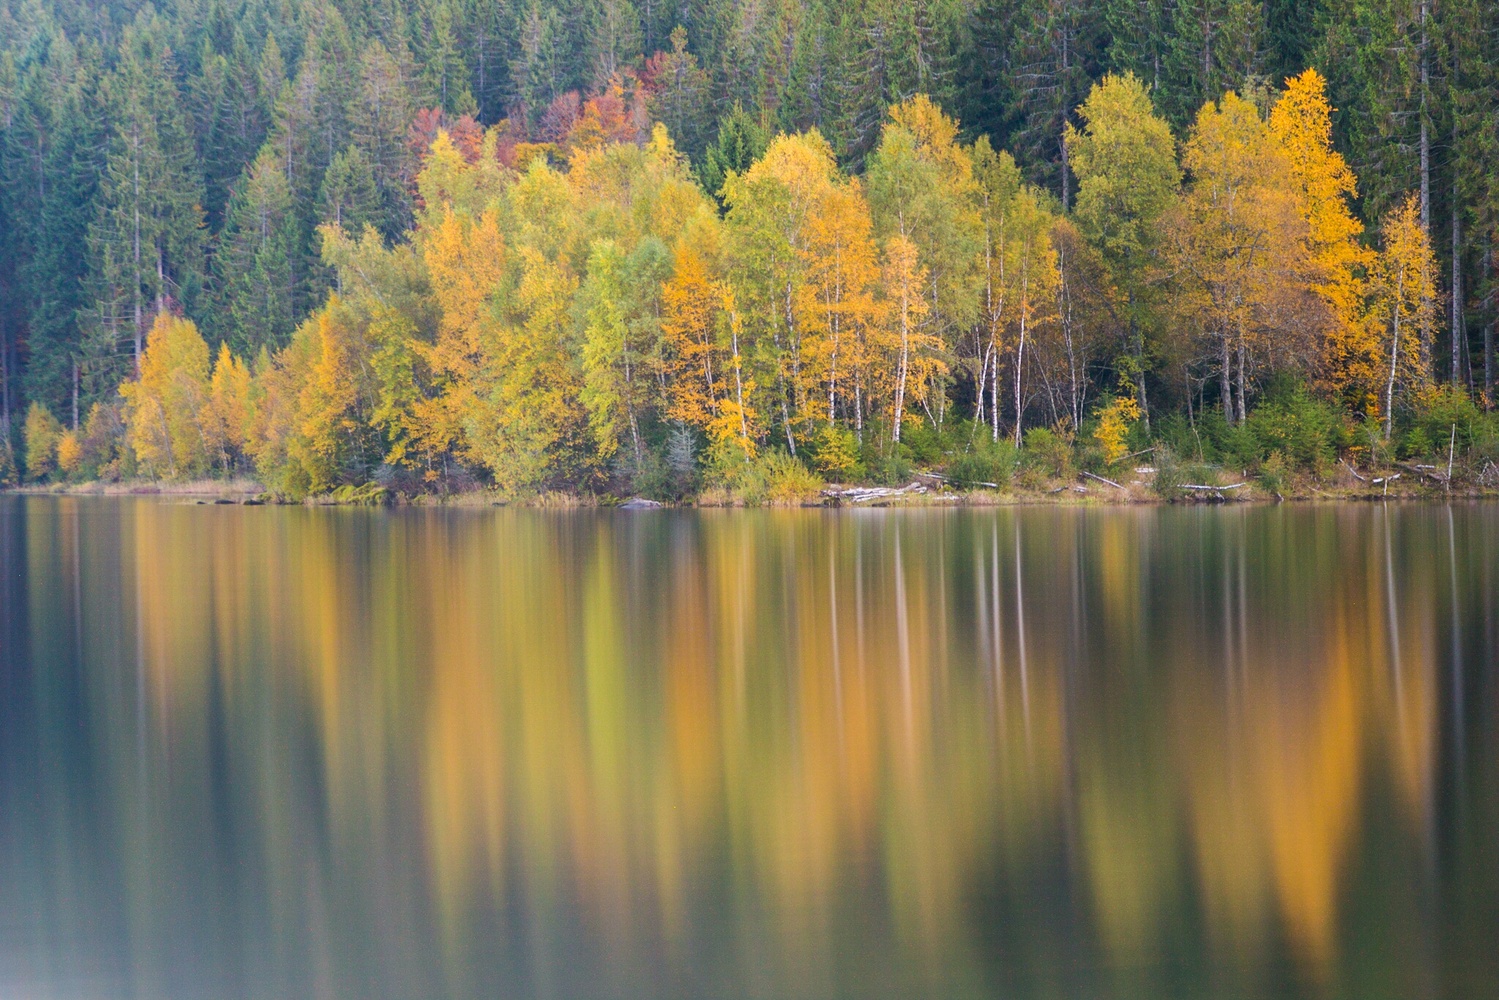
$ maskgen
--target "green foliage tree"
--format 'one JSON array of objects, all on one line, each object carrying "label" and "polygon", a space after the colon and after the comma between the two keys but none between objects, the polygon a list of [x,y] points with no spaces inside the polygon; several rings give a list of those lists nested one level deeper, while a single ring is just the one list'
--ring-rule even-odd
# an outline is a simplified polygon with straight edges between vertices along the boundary
[{"label": "green foliage tree", "polygon": [[1133,370],[1127,373],[1136,384],[1139,406],[1148,421],[1146,386],[1146,329],[1151,319],[1148,306],[1153,258],[1159,235],[1158,222],[1175,199],[1180,181],[1174,139],[1166,122],[1155,114],[1144,86],[1133,74],[1106,77],[1079,110],[1084,126],[1067,130],[1071,166],[1079,179],[1075,218],[1085,237],[1100,251],[1122,300],[1117,305],[1127,325],[1127,346]]}]

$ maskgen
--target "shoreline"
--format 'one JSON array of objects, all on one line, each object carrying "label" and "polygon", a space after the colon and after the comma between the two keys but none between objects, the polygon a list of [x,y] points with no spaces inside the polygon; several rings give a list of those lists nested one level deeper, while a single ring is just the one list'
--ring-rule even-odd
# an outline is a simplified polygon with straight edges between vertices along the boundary
[{"label": "shoreline", "polygon": [[1270,492],[1257,482],[1198,486],[1168,497],[1156,492],[1153,484],[1098,482],[1080,475],[1075,481],[1055,479],[1039,485],[972,489],[955,488],[928,474],[900,487],[828,484],[816,493],[781,502],[753,504],[715,492],[668,503],[637,497],[548,492],[514,498],[486,488],[446,494],[401,495],[371,484],[298,499],[276,496],[253,480],[201,480],[178,482],[131,481],[110,483],[40,484],[6,487],[0,493],[19,495],[142,497],[176,498],[201,505],[427,507],[512,507],[534,509],[815,509],[999,507],[1082,507],[1266,505],[1285,503],[1359,503],[1384,501],[1499,500],[1499,487],[1471,486],[1447,489],[1444,484],[1409,481],[1372,483],[1358,482],[1289,483],[1282,493]]}]

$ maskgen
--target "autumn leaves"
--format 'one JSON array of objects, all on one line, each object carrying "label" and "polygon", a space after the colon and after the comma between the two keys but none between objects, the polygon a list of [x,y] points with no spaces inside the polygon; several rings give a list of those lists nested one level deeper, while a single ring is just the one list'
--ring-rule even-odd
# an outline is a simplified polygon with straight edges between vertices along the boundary
[{"label": "autumn leaves", "polygon": [[252,464],[275,487],[300,494],[367,477],[381,463],[437,480],[475,469],[506,491],[600,487],[659,462],[668,430],[722,473],[773,446],[836,476],[857,468],[863,455],[896,455],[913,419],[940,429],[959,407],[994,441],[1040,423],[1077,428],[1102,388],[1108,453],[1122,455],[1129,424],[1149,418],[1152,392],[1172,397],[1212,382],[1227,420],[1242,422],[1263,379],[1289,369],[1312,377],[1355,411],[1390,417],[1401,395],[1430,382],[1434,290],[1431,248],[1410,204],[1391,215],[1374,250],[1348,208],[1355,178],[1332,147],[1323,80],[1310,70],[1276,93],[1228,94],[1202,108],[1181,148],[1134,77],[1106,77],[1063,137],[1079,187],[1072,207],[1025,183],[1009,154],[960,140],[956,123],[921,95],[894,107],[860,177],[845,173],[817,131],[775,137],[747,170],[727,175],[719,204],[702,189],[661,125],[646,143],[579,140],[561,163],[539,149],[508,168],[497,155],[498,133],[461,147],[439,132],[417,181],[420,209],[410,241],[387,246],[373,230],[323,229],[324,259],[337,273],[336,291],[281,351],[247,366],[224,351],[215,365],[190,322],[165,317],[155,327],[138,378],[124,385],[131,442],[140,465],[157,476]]}]

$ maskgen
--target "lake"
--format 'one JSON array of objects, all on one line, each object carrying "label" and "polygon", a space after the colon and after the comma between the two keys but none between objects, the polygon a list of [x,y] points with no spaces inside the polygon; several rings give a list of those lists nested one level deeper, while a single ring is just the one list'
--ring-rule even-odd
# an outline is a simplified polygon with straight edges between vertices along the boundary
[{"label": "lake", "polygon": [[533,511],[506,509],[328,509],[189,505],[176,498],[0,496],[0,992],[6,998],[1055,997],[1484,997],[1499,988],[1499,504],[799,511]]}]

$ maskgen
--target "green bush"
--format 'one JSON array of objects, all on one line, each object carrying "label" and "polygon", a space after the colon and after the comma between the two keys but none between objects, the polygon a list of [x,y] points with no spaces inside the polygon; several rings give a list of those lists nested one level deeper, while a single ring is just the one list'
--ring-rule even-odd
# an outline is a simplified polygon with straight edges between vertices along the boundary
[{"label": "green bush", "polygon": [[911,461],[919,465],[941,464],[945,449],[942,437],[930,422],[922,419],[908,420],[902,422],[902,438],[900,443],[904,446]]},{"label": "green bush", "polygon": [[1289,481],[1290,465],[1281,451],[1274,451],[1260,465],[1257,478],[1259,484],[1266,492],[1279,496],[1285,491]]},{"label": "green bush", "polygon": [[1152,483],[1152,490],[1163,498],[1170,500],[1184,499],[1191,492],[1183,489],[1182,484],[1211,485],[1221,485],[1220,472],[1210,467],[1197,462],[1181,463],[1170,447],[1159,447],[1155,455],[1156,474]]},{"label": "green bush", "polygon": [[1028,467],[1052,476],[1063,478],[1069,477],[1074,470],[1071,436],[1047,428],[1037,427],[1025,432],[1023,460]]},{"label": "green bush", "polygon": [[743,463],[732,469],[720,469],[719,485],[747,505],[793,506],[815,498],[824,483],[798,458],[778,449],[770,449],[761,453],[751,461]]},{"label": "green bush", "polygon": [[[1206,462],[1208,450],[1213,447],[1211,441],[1204,441],[1201,433],[1184,414],[1172,413],[1162,417],[1155,422],[1154,429],[1156,447],[1164,446],[1174,454],[1197,457]],[[1154,465],[1153,458],[1149,460]]]},{"label": "green bush", "polygon": [[1425,454],[1446,457],[1450,445],[1456,456],[1465,455],[1492,433],[1491,422],[1463,388],[1449,385],[1437,389],[1419,401],[1415,411],[1413,425],[1406,437],[1407,441],[1419,430],[1430,445]]},{"label": "green bush", "polygon": [[868,479],[876,483],[889,486],[909,484],[915,472],[915,467],[904,444],[893,443],[882,438],[878,447],[872,444],[866,444],[862,457]]},{"label": "green bush", "polygon": [[1423,426],[1418,425],[1409,429],[1399,438],[1399,454],[1401,458],[1409,460],[1417,460],[1430,457],[1433,453],[1433,445],[1430,437]]},{"label": "green bush", "polygon": [[947,464],[946,474],[950,482],[957,486],[971,486],[987,484],[1004,487],[1010,483],[1020,465],[1020,452],[1010,440],[1002,439],[997,442],[983,432],[968,450],[957,456]]},{"label": "green bush", "polygon": [[1290,390],[1269,396],[1250,413],[1245,426],[1255,439],[1251,454],[1241,450],[1237,456],[1245,467],[1254,467],[1274,453],[1280,453],[1283,461],[1300,468],[1321,469],[1333,462],[1343,419],[1335,407],[1311,396],[1304,387],[1298,386]]}]

